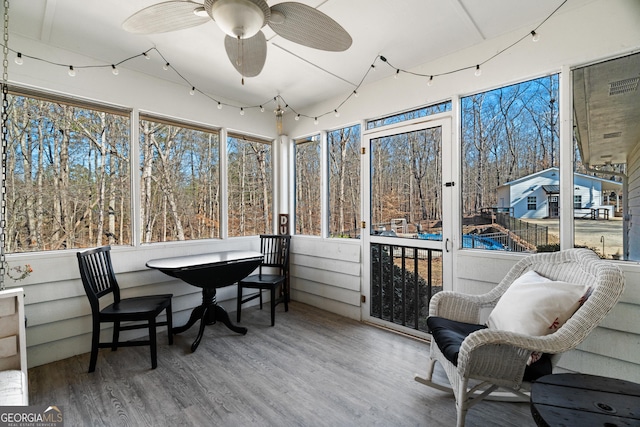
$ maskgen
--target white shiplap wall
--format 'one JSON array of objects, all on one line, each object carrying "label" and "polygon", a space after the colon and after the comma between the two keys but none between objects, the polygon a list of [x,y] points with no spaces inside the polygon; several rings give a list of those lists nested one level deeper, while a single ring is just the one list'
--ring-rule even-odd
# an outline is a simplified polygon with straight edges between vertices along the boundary
[{"label": "white shiplap wall", "polygon": [[340,239],[323,239],[315,237],[295,236],[291,245],[292,254],[291,261],[292,299],[298,301],[334,312],[350,318],[359,320],[361,316],[360,302],[361,292],[361,271],[362,267],[361,244],[360,240]]},{"label": "white shiplap wall", "polygon": [[628,206],[630,218],[630,229],[628,241],[630,254],[640,254],[640,226],[633,227],[633,223],[640,224],[640,140],[638,142],[635,149],[628,160],[629,164],[629,170],[627,170],[628,184]]}]

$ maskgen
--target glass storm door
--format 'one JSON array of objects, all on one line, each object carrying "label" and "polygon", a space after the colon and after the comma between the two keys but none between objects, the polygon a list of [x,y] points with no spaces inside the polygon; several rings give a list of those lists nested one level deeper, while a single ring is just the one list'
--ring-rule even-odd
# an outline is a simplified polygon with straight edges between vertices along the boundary
[{"label": "glass storm door", "polygon": [[454,183],[452,177],[451,119],[447,114],[441,116],[388,126],[365,133],[363,140],[363,193],[364,207],[362,236],[365,271],[363,289],[364,299],[362,319],[409,333],[420,335],[426,332],[426,321],[430,296],[443,289],[443,283],[452,283],[452,221],[454,217],[452,210]]}]

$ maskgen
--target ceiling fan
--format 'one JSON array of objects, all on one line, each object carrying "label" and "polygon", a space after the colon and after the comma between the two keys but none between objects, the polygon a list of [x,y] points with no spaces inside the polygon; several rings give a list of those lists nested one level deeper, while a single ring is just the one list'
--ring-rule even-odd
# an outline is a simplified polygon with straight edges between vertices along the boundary
[{"label": "ceiling fan", "polygon": [[296,2],[285,2],[269,7],[265,0],[204,0],[204,4],[186,0],[173,0],[156,4],[140,10],[125,20],[122,26],[126,31],[139,34],[147,34],[174,31],[193,27],[214,20],[223,32],[227,34],[224,44],[228,57],[235,68],[242,76],[243,85],[245,77],[255,77],[261,72],[266,60],[267,45],[265,36],[261,30],[266,24],[279,36],[299,44],[321,50],[338,52],[348,49],[352,43],[351,37],[343,27],[327,15],[307,5]]}]

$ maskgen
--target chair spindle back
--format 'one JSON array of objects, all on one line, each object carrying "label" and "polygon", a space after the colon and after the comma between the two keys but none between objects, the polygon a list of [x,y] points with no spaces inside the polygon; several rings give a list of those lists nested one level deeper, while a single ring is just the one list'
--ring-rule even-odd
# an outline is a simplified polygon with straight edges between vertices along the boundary
[{"label": "chair spindle back", "polygon": [[110,256],[110,246],[101,247],[77,253],[79,266],[82,282],[93,310],[98,307],[98,299],[107,294],[113,293],[115,303],[120,301],[120,294],[119,289],[113,269]]},{"label": "chair spindle back", "polygon": [[279,273],[284,275],[287,270],[288,263],[290,239],[290,235],[261,235],[261,252],[263,255],[263,260],[259,267],[259,273],[261,276],[263,267],[274,267],[279,269]]}]

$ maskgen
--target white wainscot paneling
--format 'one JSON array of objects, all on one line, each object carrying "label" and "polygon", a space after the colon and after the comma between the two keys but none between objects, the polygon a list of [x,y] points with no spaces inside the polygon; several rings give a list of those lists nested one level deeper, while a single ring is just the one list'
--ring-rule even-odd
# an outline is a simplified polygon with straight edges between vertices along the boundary
[{"label": "white wainscot paneling", "polygon": [[558,366],[558,372],[566,370],[567,371],[577,372],[627,380],[633,382],[640,383],[640,369],[638,369],[638,364],[615,359],[584,351],[574,350],[564,354],[560,360]]},{"label": "white wainscot paneling", "polygon": [[454,263],[454,281],[453,290],[468,294],[482,294],[488,292],[494,287],[503,279],[514,264],[521,259],[524,255],[520,255],[499,253],[480,250],[459,250],[456,254],[456,259]]},{"label": "white wainscot paneling", "polygon": [[338,239],[322,239],[297,236],[292,243],[291,271],[292,289],[292,299],[335,313],[354,319],[360,319],[361,270],[361,241]]}]

